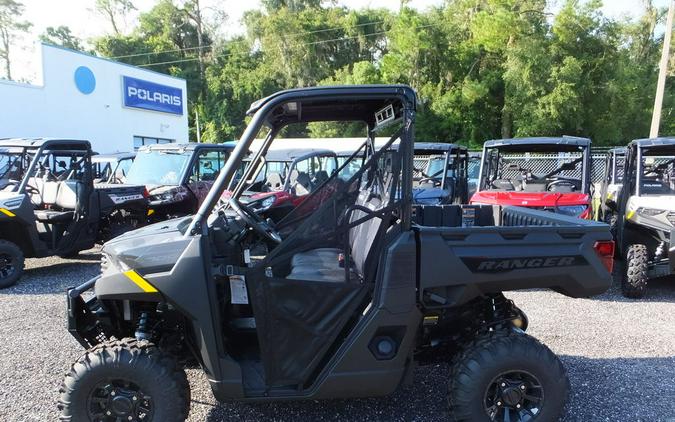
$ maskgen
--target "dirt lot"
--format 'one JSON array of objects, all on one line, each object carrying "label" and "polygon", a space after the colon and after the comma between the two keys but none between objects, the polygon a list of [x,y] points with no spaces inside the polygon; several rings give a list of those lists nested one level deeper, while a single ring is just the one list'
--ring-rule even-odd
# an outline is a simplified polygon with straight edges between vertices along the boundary
[{"label": "dirt lot", "polygon": [[[563,358],[572,382],[572,393],[564,421],[664,421],[675,418],[675,280],[654,282],[646,300],[634,301],[622,298],[616,288],[597,298],[573,300],[552,292],[531,291],[508,294],[529,315],[530,333],[544,342]],[[65,330],[65,288],[79,284],[98,272],[98,255],[93,251],[82,255],[78,260],[47,259],[27,261],[27,273],[17,286],[0,292],[0,372],[3,376],[0,391],[0,421],[44,421],[57,419],[55,404],[58,384],[70,364],[83,351]],[[188,372],[194,390],[190,421],[271,420],[282,421],[315,420],[389,421],[396,420],[447,420],[444,399],[446,365],[417,369],[414,385],[403,389],[392,397],[362,400],[265,404],[215,404],[205,379],[197,370]]]}]

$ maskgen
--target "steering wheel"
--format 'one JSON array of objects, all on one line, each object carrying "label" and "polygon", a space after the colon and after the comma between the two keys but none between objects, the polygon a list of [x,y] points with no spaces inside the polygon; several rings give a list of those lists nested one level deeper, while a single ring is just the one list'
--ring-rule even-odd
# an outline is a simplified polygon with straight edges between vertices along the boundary
[{"label": "steering wheel", "polygon": [[263,237],[276,243],[281,243],[283,240],[277,231],[266,221],[247,206],[238,202],[235,198],[231,198],[228,203],[234,211],[255,231]]},{"label": "steering wheel", "polygon": [[554,180],[547,185],[546,189],[547,191],[551,191],[553,187],[560,185],[566,185],[572,187],[572,189],[576,189],[576,186],[573,181],[565,179],[556,179],[558,180]]}]

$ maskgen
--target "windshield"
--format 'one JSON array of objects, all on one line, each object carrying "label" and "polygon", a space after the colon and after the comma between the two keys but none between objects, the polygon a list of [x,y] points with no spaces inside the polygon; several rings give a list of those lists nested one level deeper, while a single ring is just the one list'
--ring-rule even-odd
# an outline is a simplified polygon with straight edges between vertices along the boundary
[{"label": "windshield", "polygon": [[478,179],[479,177],[480,169],[480,165],[481,161],[479,157],[473,157],[469,159],[468,166],[468,178],[471,179]]},{"label": "windshield", "polygon": [[614,183],[621,184],[623,180],[624,173],[624,169],[625,155],[623,154],[615,154],[614,159],[615,160],[614,167]]},{"label": "windshield", "polygon": [[182,175],[184,174],[190,160],[190,154],[164,151],[152,151],[148,152],[140,152],[137,156],[130,168],[125,182],[129,184],[146,185],[177,185],[181,184]]},{"label": "windshield", "polygon": [[[671,195],[675,195],[675,151],[667,151],[660,152],[656,149],[652,150],[643,150],[640,169],[640,196]],[[669,155],[662,155],[665,152]]]},{"label": "windshield", "polygon": [[481,178],[481,190],[500,191],[551,192],[567,193],[572,192],[586,192],[587,188],[583,185],[585,171],[584,166],[584,147],[578,147],[569,148],[556,151],[536,152],[536,145],[529,151],[503,151],[498,148],[488,148],[485,153],[483,174]]},{"label": "windshield", "polygon": [[23,154],[18,153],[0,152],[0,189],[3,189],[9,185],[13,185],[21,181],[25,167],[22,158]]}]

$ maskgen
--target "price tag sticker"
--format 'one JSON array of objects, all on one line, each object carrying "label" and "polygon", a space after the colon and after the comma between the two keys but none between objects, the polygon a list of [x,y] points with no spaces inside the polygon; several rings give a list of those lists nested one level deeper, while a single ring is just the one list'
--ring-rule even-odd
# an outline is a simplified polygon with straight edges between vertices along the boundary
[{"label": "price tag sticker", "polygon": [[233,275],[229,277],[231,293],[231,304],[249,304],[249,301],[245,281],[245,277],[240,275]]}]

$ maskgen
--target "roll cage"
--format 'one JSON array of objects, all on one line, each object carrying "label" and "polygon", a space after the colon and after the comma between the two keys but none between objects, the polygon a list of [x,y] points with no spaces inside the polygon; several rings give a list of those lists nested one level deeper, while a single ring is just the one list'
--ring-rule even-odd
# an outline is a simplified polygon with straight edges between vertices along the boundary
[{"label": "roll cage", "polygon": [[[479,176],[478,191],[496,189],[501,187],[493,185],[495,181],[504,177],[505,170],[514,173],[528,172],[532,173],[531,169],[527,169],[517,166],[503,168],[504,164],[502,157],[507,154],[524,154],[528,160],[528,155],[532,153],[550,154],[573,153],[578,152],[581,156],[573,160],[565,162],[540,176],[534,176],[537,181],[546,180],[552,177],[557,177],[565,171],[573,170],[571,166],[581,164],[578,181],[580,186],[579,191],[583,193],[589,193],[591,176],[590,153],[590,140],[586,138],[565,136],[561,137],[542,137],[520,138],[493,140],[485,142],[483,149]],[[556,159],[560,161],[561,157]]]},{"label": "roll cage", "polygon": [[[403,204],[400,217],[404,228],[409,228],[411,219],[412,175],[412,144],[414,140],[412,129],[416,100],[416,94],[411,88],[404,85],[364,85],[362,86],[333,86],[295,89],[278,92],[253,104],[247,113],[252,119],[205,199],[202,205],[192,219],[184,236],[188,237],[198,233],[206,233],[207,228],[206,221],[247,155],[253,141],[264,126],[269,130],[261,148],[253,154],[252,161],[259,161],[261,156],[265,155],[272,141],[283,127],[290,124],[326,121],[364,121],[368,128],[368,136],[371,144],[375,134],[396,122],[402,123],[401,140],[399,150],[403,157],[407,157],[402,172],[401,188]],[[232,198],[237,199],[243,194],[244,184],[240,184],[232,191]],[[251,176],[245,172],[243,179]]]},{"label": "roll cage", "polygon": [[[55,179],[62,176],[58,171],[57,167],[61,167],[63,171],[73,171],[77,169],[81,170],[84,179],[89,180],[91,176],[91,166],[90,162],[91,152],[91,146],[88,141],[78,140],[49,138],[13,139],[8,138],[0,140],[0,152],[5,152],[22,157],[18,162],[20,166],[18,170],[22,180],[8,191],[24,193],[31,177],[35,174],[39,167],[43,170],[50,173]],[[52,154],[71,155],[71,163],[53,162],[43,162],[45,158]],[[62,164],[66,164],[65,168]]]}]

